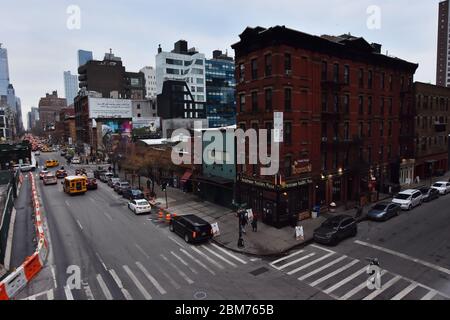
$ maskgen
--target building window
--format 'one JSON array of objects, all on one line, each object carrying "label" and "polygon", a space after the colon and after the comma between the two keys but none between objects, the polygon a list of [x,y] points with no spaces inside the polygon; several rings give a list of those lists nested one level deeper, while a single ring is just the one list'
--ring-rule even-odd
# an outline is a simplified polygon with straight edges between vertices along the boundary
[{"label": "building window", "polygon": [[392,155],[392,146],[390,145],[388,145],[388,160],[391,159]]},{"label": "building window", "polygon": [[367,137],[370,138],[371,136],[372,127],[372,123],[370,122],[368,122],[367,131]]},{"label": "building window", "polygon": [[381,121],[380,124],[380,137],[383,137],[384,135],[384,122]]},{"label": "building window", "polygon": [[350,69],[348,65],[345,65],[344,68],[344,82],[347,86],[350,82]]},{"label": "building window", "polygon": [[393,77],[391,74],[389,77],[389,90],[392,91],[393,91]]},{"label": "building window", "polygon": [[252,99],[252,112],[258,112],[258,98],[257,91],[255,91],[251,93]]},{"label": "building window", "polygon": [[368,88],[371,89],[372,89],[373,77],[373,73],[370,69],[369,71],[368,74]]},{"label": "building window", "polygon": [[372,113],[372,101],[373,103],[372,99],[373,100],[371,96],[369,96],[368,99],[368,114],[371,115]]},{"label": "building window", "polygon": [[385,88],[385,73],[383,73],[385,72],[381,73],[380,86],[383,91]]},{"label": "building window", "polygon": [[349,140],[349,124],[350,123],[346,122],[344,124],[344,138],[345,140]]},{"label": "building window", "polygon": [[326,92],[322,92],[322,112],[327,112],[328,108],[328,93]]},{"label": "building window", "polygon": [[363,115],[364,111],[364,103],[363,105],[364,100],[363,96],[359,96],[359,105],[358,103],[359,109],[359,115]]},{"label": "building window", "polygon": [[285,104],[285,110],[288,111],[292,110],[292,89],[290,88],[285,88],[284,100]]},{"label": "building window", "polygon": [[335,94],[334,97],[334,112],[338,113],[339,111],[339,98],[338,94]]},{"label": "building window", "polygon": [[251,64],[251,70],[252,78],[253,80],[257,79],[257,59],[252,59]]},{"label": "building window", "polygon": [[392,123],[390,120],[388,123],[388,136],[391,137],[392,135]]},{"label": "building window", "polygon": [[266,89],[265,92],[265,107],[266,111],[271,111],[273,107],[272,104],[272,89]]},{"label": "building window", "polygon": [[240,112],[245,112],[245,94],[241,94],[239,95],[240,107]]},{"label": "building window", "polygon": [[291,144],[292,138],[292,123],[288,122],[287,121],[284,125],[284,142],[287,144]]},{"label": "building window", "polygon": [[372,147],[369,146],[367,150],[367,159],[369,164],[373,163],[372,162]]},{"label": "building window", "polygon": [[384,98],[381,98],[380,101],[380,115],[383,116],[384,116],[384,102],[385,104]]},{"label": "building window", "polygon": [[321,164],[322,170],[325,170],[323,171],[327,170],[327,152],[323,152],[322,155],[322,162]]},{"label": "building window", "polygon": [[380,146],[379,157],[379,161],[382,162],[384,161],[384,146]]},{"label": "building window", "polygon": [[141,113],[138,113],[137,116],[139,119],[141,117]]},{"label": "building window", "polygon": [[401,76],[400,83],[401,90],[405,89],[404,88],[404,76]]},{"label": "building window", "polygon": [[339,81],[339,64],[337,63],[335,63],[333,67],[333,81],[336,83],[340,82]]},{"label": "building window", "polygon": [[322,141],[326,141],[326,140],[328,136],[327,127],[327,123],[325,122],[324,121],[321,125],[321,133]]},{"label": "building window", "polygon": [[245,79],[245,66],[242,62],[239,66],[239,78],[240,82],[243,82]]},{"label": "building window", "polygon": [[285,73],[286,75],[290,75],[291,71],[292,71],[291,58],[291,54],[289,53],[285,53],[284,59],[284,63]]},{"label": "building window", "polygon": [[358,79],[359,87],[362,88],[364,87],[364,71],[361,67],[359,70],[359,75]]},{"label": "building window", "polygon": [[290,156],[286,156],[285,158],[284,169],[285,177],[290,177],[292,174],[292,157]]},{"label": "building window", "polygon": [[333,123],[333,138],[336,142],[338,140],[339,134],[339,126],[337,122]]},{"label": "building window", "polygon": [[393,113],[393,98],[389,98],[389,108],[388,106],[389,110],[389,115],[392,115]]},{"label": "building window", "polygon": [[350,98],[349,95],[344,95],[344,110],[347,115],[349,113],[350,105],[349,107],[349,102]]},{"label": "building window", "polygon": [[325,61],[322,62],[321,79],[322,81],[326,81],[327,79],[327,72],[328,74],[327,66],[327,62]]},{"label": "building window", "polygon": [[140,104],[137,104],[137,109],[140,110],[141,109]]},{"label": "building window", "polygon": [[272,55],[270,54],[266,54],[265,57],[265,76],[271,76],[272,74]]},{"label": "building window", "polygon": [[333,169],[337,169],[338,165],[338,158],[339,160],[338,153],[336,152],[334,152],[333,157]]},{"label": "building window", "polygon": [[360,138],[363,138],[363,131],[364,127],[363,126],[363,122],[360,122],[358,126],[358,134]]}]

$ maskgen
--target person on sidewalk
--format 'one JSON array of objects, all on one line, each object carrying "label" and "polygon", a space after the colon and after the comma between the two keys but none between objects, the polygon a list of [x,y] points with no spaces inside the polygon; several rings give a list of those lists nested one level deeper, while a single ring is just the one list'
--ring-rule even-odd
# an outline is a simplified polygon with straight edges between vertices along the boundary
[{"label": "person on sidewalk", "polygon": [[245,210],[241,210],[240,213],[240,217],[241,229],[242,233],[246,234],[245,227],[246,226],[248,221],[247,220],[247,211]]},{"label": "person on sidewalk", "polygon": [[257,213],[253,213],[253,219],[251,223],[253,232],[257,232],[257,226],[258,218]]}]

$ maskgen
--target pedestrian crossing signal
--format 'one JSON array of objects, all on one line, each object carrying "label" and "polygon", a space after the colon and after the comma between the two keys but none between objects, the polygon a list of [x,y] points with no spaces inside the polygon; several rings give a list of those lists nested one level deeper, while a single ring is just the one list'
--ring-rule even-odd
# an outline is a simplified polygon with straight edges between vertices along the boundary
[{"label": "pedestrian crossing signal", "polygon": [[163,182],[161,185],[161,187],[162,191],[166,191],[167,186],[167,182]]}]

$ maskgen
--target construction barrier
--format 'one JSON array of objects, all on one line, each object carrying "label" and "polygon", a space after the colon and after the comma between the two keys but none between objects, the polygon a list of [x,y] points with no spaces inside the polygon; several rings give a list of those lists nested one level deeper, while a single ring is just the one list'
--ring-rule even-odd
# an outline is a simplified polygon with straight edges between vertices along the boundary
[{"label": "construction barrier", "polygon": [[32,200],[34,209],[36,233],[39,240],[35,253],[31,256],[26,258],[25,262],[11,274],[7,276],[4,280],[0,282],[0,300],[7,300],[11,299],[35,277],[42,269],[45,264],[48,254],[48,247],[42,222],[42,218],[40,210],[40,206],[33,174],[31,172],[29,175],[31,183],[32,193]]}]

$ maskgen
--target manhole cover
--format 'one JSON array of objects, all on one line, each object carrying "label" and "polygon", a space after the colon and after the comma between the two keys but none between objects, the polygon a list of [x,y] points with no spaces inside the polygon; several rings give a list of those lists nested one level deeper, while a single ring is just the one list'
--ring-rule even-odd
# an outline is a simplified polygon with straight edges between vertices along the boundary
[{"label": "manhole cover", "polygon": [[269,271],[269,269],[265,267],[260,267],[262,268],[259,268],[250,272],[250,274],[255,275],[253,276],[257,276],[268,271]]},{"label": "manhole cover", "polygon": [[200,291],[198,293],[197,291],[194,295],[194,298],[198,300],[201,300],[206,299],[207,295],[206,292]]}]

